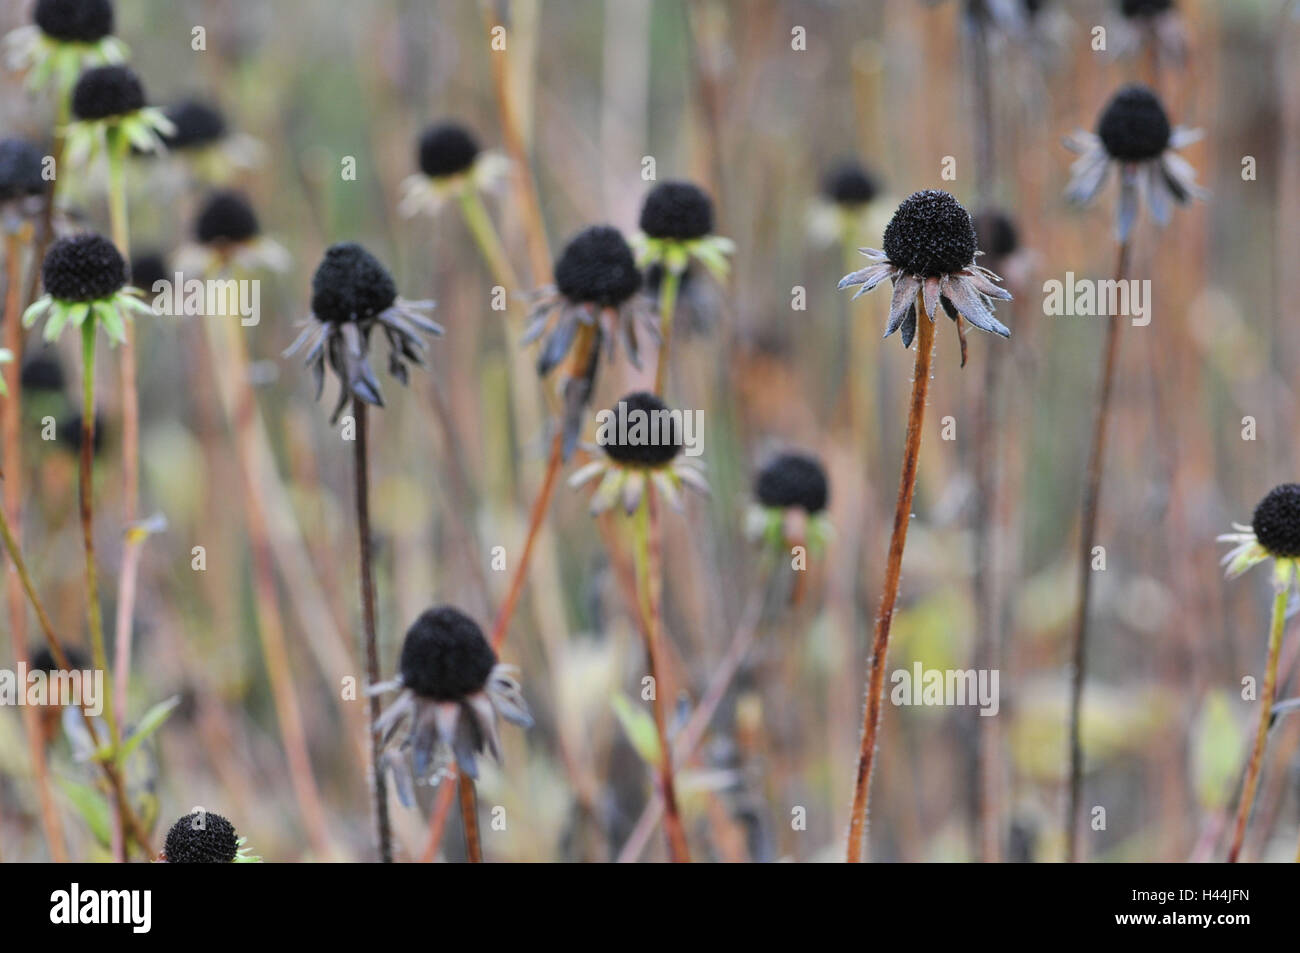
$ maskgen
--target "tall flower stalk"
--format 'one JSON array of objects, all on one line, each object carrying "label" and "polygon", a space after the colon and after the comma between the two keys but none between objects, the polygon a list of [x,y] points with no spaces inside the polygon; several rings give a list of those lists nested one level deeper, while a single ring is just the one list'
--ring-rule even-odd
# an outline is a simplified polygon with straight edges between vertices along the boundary
[{"label": "tall flower stalk", "polygon": [[862,249],[872,264],[843,278],[838,287],[859,286],[858,296],[890,278],[894,286],[886,337],[900,329],[905,348],[918,341],[902,466],[881,599],[872,645],[869,680],[849,831],[847,861],[861,862],[871,781],[884,698],[884,679],[886,659],[917,475],[926,399],[928,394],[934,339],[934,323],[941,307],[954,323],[964,343],[964,323],[1007,338],[1010,332],[992,314],[992,299],[1010,299],[1010,294],[998,284],[998,277],[975,262],[979,254],[975,229],[967,211],[947,192],[929,190],[912,194],[899,207],[884,233],[884,250]]},{"label": "tall flower stalk", "polygon": [[[1137,85],[1125,87],[1113,96],[1099,117],[1096,134],[1076,131],[1065,144],[1081,156],[1074,164],[1065,196],[1076,204],[1087,204],[1098,194],[1112,170],[1119,171],[1120,193],[1115,230],[1117,243],[1116,282],[1126,281],[1130,269],[1131,239],[1143,197],[1147,201],[1150,214],[1159,225],[1167,224],[1173,204],[1183,204],[1203,194],[1196,184],[1194,170],[1175,150],[1200,138],[1198,132],[1171,125],[1160,99],[1149,89]],[[1071,646],[1068,801],[1065,822],[1066,860],[1073,863],[1079,856],[1078,841],[1084,759],[1081,732],[1083,691],[1086,679],[1089,608],[1092,586],[1092,563],[1105,458],[1105,446],[1122,316],[1108,318],[1097,399],[1086,473],[1081,514],[1078,601]]]}]

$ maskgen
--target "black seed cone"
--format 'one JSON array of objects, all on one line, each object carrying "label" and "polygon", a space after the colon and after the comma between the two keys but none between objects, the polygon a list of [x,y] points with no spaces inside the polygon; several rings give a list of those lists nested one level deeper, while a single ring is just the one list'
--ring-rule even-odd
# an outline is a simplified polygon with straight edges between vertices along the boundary
[{"label": "black seed cone", "polygon": [[1125,18],[1139,18],[1155,16],[1173,8],[1174,4],[1173,0],[1120,0],[1119,5],[1121,13]]},{"label": "black seed cone", "polygon": [[996,209],[986,209],[976,214],[973,218],[976,231],[979,249],[992,259],[1002,259],[1014,253],[1019,247],[1018,231],[1014,222],[1008,214]]},{"label": "black seed cone", "polygon": [[28,668],[32,671],[41,671],[49,673],[55,673],[59,671],[78,671],[85,670],[89,663],[84,653],[73,647],[64,646],[64,654],[68,664],[68,669],[60,669],[51,650],[43,644],[30,652]]},{"label": "black seed cone", "polygon": [[566,245],[555,265],[556,284],[561,294],[574,303],[592,303],[602,306],[618,306],[628,300],[640,287],[641,279],[631,248],[618,230],[609,226],[592,226],[579,233]]},{"label": "black seed cone", "polygon": [[17,138],[6,138],[0,141],[0,201],[7,201],[46,193],[48,185],[42,176],[43,152],[31,142]]},{"label": "black seed cone", "polygon": [[132,258],[130,269],[130,278],[132,285],[145,291],[151,291],[156,283],[161,280],[170,281],[174,276],[168,269],[166,258],[159,252],[144,252]]},{"label": "black seed cone", "polygon": [[164,115],[175,125],[175,133],[160,135],[168,148],[180,150],[204,147],[218,141],[225,136],[227,129],[224,117],[218,109],[206,103],[195,100],[188,100],[170,105],[164,109]]},{"label": "black seed cone", "polygon": [[110,0],[38,0],[35,7],[33,19],[43,32],[52,38],[66,42],[94,43],[111,34],[114,27],[114,11]]},{"label": "black seed cone", "polygon": [[479,145],[473,136],[465,127],[453,122],[443,122],[428,127],[421,135],[418,142],[417,159],[420,170],[430,178],[440,178],[464,172],[472,166],[480,151]]},{"label": "black seed cone", "polygon": [[1252,521],[1252,528],[1260,545],[1274,558],[1300,558],[1300,484],[1291,483],[1278,486],[1269,492],[1257,506]]},{"label": "black seed cone", "polygon": [[830,169],[824,176],[822,182],[822,193],[824,197],[837,204],[853,207],[865,204],[874,199],[879,191],[879,185],[875,178],[856,160],[849,159],[841,162]]},{"label": "black seed cone", "polygon": [[883,240],[884,250],[890,262],[910,275],[932,277],[960,271],[973,262],[977,246],[975,229],[968,212],[951,194],[940,190],[925,190],[914,193],[901,203],[886,229]]},{"label": "black seed cone", "polygon": [[[667,406],[657,397],[647,392],[636,392],[624,396],[609,412],[613,415],[608,427],[610,441],[600,443],[607,455],[616,462],[627,466],[660,467],[672,461],[682,449],[682,434],[677,421],[667,417],[660,418],[655,416],[657,412],[668,410]],[[627,434],[620,434],[621,421],[625,416],[627,423]],[[630,439],[625,443],[618,442],[623,435]],[[642,438],[645,442],[631,442],[637,438]],[[664,429],[665,425],[668,430],[665,443]],[[639,412],[646,416],[639,422]]]},{"label": "black seed cone", "polygon": [[208,196],[196,220],[195,235],[201,244],[223,244],[245,242],[257,237],[260,231],[258,220],[249,201],[242,193],[232,190],[218,190]]},{"label": "black seed cone", "polygon": [[816,514],[824,510],[828,502],[829,491],[827,477],[821,464],[813,458],[802,454],[784,454],[775,458],[761,470],[755,484],[755,495],[762,506],[782,508],[800,507],[810,514]]},{"label": "black seed cone", "polygon": [[385,267],[358,243],[345,242],[330,246],[315,273],[312,282],[312,310],[318,319],[332,323],[369,320],[392,305],[397,297],[395,281]]},{"label": "black seed cone", "polygon": [[39,392],[62,393],[66,385],[66,379],[62,366],[53,350],[39,354],[28,359],[23,365],[21,375],[21,387],[24,392]]},{"label": "black seed cone", "polygon": [[476,622],[452,606],[442,606],[425,611],[407,631],[399,660],[403,684],[418,695],[438,701],[459,700],[483,690],[497,661],[496,655]]},{"label": "black seed cone", "polygon": [[65,301],[86,302],[111,296],[126,284],[126,263],[111,241],[95,233],[84,233],[59,239],[50,245],[42,266],[42,278],[45,291],[54,298]]},{"label": "black seed cone", "polygon": [[[220,815],[210,812],[201,813],[191,813],[177,820],[167,834],[164,846],[165,857],[169,863],[229,863],[235,860],[239,849],[238,836],[232,823]],[[196,824],[202,824],[201,829],[195,829]]]},{"label": "black seed cone", "polygon": [[1098,123],[1097,132],[1110,156],[1121,161],[1142,161],[1157,158],[1167,147],[1171,134],[1171,127],[1166,113],[1159,99],[1152,90],[1138,83],[1123,88],[1112,98],[1103,111]]},{"label": "black seed cone", "polygon": [[72,97],[72,111],[77,120],[99,120],[131,113],[145,106],[145,91],[137,74],[127,66],[110,65],[92,68],[83,72],[74,87]]},{"label": "black seed cone", "polygon": [[646,197],[639,221],[640,229],[651,237],[679,240],[690,240],[705,236],[713,231],[713,208],[711,199],[702,189],[690,183],[678,181],[666,181],[655,186]]}]

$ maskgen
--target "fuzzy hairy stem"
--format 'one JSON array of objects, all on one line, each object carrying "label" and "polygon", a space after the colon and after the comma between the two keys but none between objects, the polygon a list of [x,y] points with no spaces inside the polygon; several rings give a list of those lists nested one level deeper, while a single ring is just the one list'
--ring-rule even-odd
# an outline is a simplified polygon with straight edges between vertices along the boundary
[{"label": "fuzzy hairy stem", "polygon": [[[1081,806],[1083,759],[1081,732],[1082,698],[1086,678],[1088,614],[1092,585],[1091,559],[1096,536],[1101,486],[1104,469],[1107,428],[1110,414],[1115,370],[1117,360],[1120,318],[1109,319],[1103,353],[1100,386],[1086,472],[1081,522],[1078,589],[1079,593],[1071,653],[1071,684],[1069,730],[1069,787],[1067,812],[1065,820],[1066,860],[1071,863],[1078,859],[1078,823]],[[1122,242],[1117,252],[1116,281],[1123,281],[1129,269],[1130,243]]]},{"label": "fuzzy hairy stem", "polygon": [[884,695],[884,673],[890,633],[900,580],[901,568],[916,482],[925,408],[928,393],[934,341],[934,319],[926,313],[923,297],[918,295],[916,304],[917,340],[914,373],[902,468],[881,601],[872,644],[869,684],[866,701],[847,851],[847,862],[856,863],[862,860],[872,771],[874,763]]},{"label": "fuzzy hairy stem", "polygon": [[1281,645],[1290,587],[1279,585],[1276,590],[1273,603],[1264,686],[1259,700],[1260,716],[1237,811],[1233,835],[1227,858],[1229,863],[1235,863],[1239,859],[1261,772],[1264,753],[1276,689]]},{"label": "fuzzy hairy stem", "polygon": [[474,780],[461,773],[458,779],[459,798],[465,838],[467,860],[471,863],[482,863],[483,859],[477,813],[477,803]]},{"label": "fuzzy hairy stem", "polygon": [[[352,402],[355,425],[354,454],[355,488],[355,504],[359,542],[359,569],[363,619],[364,651],[368,689],[380,681],[380,670],[378,654],[375,597],[371,547],[371,531],[369,509],[368,436],[367,405],[355,397]],[[379,740],[375,725],[382,711],[379,696],[368,694],[371,796],[378,852],[383,863],[392,863],[392,839],[387,800],[386,780],[382,771]]]}]

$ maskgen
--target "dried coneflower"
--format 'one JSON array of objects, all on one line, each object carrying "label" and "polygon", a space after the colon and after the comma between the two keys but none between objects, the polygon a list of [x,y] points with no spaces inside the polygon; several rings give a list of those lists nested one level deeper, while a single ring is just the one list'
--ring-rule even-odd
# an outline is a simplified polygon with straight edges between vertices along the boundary
[{"label": "dried coneflower", "polygon": [[421,213],[435,214],[449,197],[478,203],[477,193],[492,191],[500,182],[507,167],[507,161],[501,154],[491,150],[482,150],[473,132],[455,121],[443,121],[431,125],[422,132],[417,142],[416,157],[419,172],[411,175],[402,184],[403,195],[398,209],[402,215],[411,216]]},{"label": "dried coneflower", "polygon": [[130,67],[114,64],[92,68],[82,73],[72,91],[72,121],[66,131],[69,162],[76,167],[82,165],[101,148],[108,153],[111,173],[119,166],[131,148],[147,153],[166,149],[162,137],[175,133],[175,127],[160,109],[147,105],[144,88],[137,74]]},{"label": "dried coneflower", "polygon": [[1260,716],[1238,808],[1228,860],[1235,863],[1239,858],[1259,779],[1268,730],[1274,714],[1273,707],[1277,686],[1278,664],[1288,605],[1293,589],[1300,581],[1300,484],[1288,483],[1273,488],[1257,505],[1250,526],[1234,524],[1234,533],[1220,535],[1219,541],[1236,544],[1223,559],[1228,578],[1236,578],[1255,565],[1272,559],[1274,596],[1264,683],[1259,698]]},{"label": "dried coneflower", "polygon": [[1116,5],[1121,16],[1122,28],[1116,30],[1115,50],[1120,56],[1132,55],[1144,48],[1150,51],[1155,68],[1166,62],[1177,69],[1186,63],[1188,52],[1188,33],[1183,18],[1174,0],[1117,0]]},{"label": "dried coneflower", "polygon": [[161,113],[172,124],[172,130],[161,134],[162,142],[170,152],[184,159],[202,180],[219,184],[228,181],[241,171],[253,168],[263,160],[264,145],[252,136],[231,130],[222,111],[211,103],[196,99],[187,99],[164,106]]},{"label": "dried coneflower", "polygon": [[398,296],[393,277],[379,261],[358,243],[344,242],[330,246],[312,278],[311,315],[306,327],[285,353],[289,356],[305,348],[305,359],[312,372],[318,401],[323,393],[326,366],[340,380],[340,397],[330,419],[334,424],[349,400],[381,407],[385,404],[369,361],[370,337],[377,328],[383,333],[389,345],[389,373],[404,385],[408,379],[408,361],[423,367],[426,344],[421,334],[441,335],[444,329],[423,314],[435,306],[431,300],[408,301]]},{"label": "dried coneflower", "polygon": [[963,321],[1006,338],[1010,331],[994,317],[992,299],[1009,299],[1011,294],[997,284],[999,277],[977,264],[978,240],[970,214],[948,193],[929,189],[909,196],[900,206],[884,232],[884,251],[862,249],[873,264],[840,280],[839,288],[860,285],[858,296],[890,278],[894,287],[885,337],[901,328],[904,344],[910,347],[914,336],[918,339],[902,469],[880,607],[873,639],[871,669],[849,834],[848,861],[860,862],[871,778],[883,701],[885,664],[915,486],[923,421],[931,368],[935,319],[940,306],[954,322],[961,337]]},{"label": "dried coneflower", "polygon": [[754,503],[749,512],[747,522],[749,536],[775,549],[785,550],[794,545],[804,545],[817,549],[823,547],[830,534],[826,511],[829,500],[829,483],[824,467],[816,458],[805,453],[778,453],[759,470],[754,483]]},{"label": "dried coneflower", "polygon": [[639,332],[658,337],[655,318],[640,290],[643,282],[631,248],[618,230],[609,226],[590,226],[569,241],[554,265],[555,284],[541,290],[527,320],[523,341],[526,345],[541,339],[537,363],[538,375],[544,377],[568,359],[563,379],[564,418],[562,422],[563,458],[567,460],[576,444],[583,413],[591,397],[602,347],[612,355],[616,342],[621,340],[627,357],[636,368],[641,367]]},{"label": "dried coneflower", "polygon": [[734,252],[734,241],[714,234],[714,212],[712,200],[701,188],[689,182],[666,181],[655,186],[646,196],[639,220],[640,232],[633,238],[640,267],[659,265],[664,271],[658,294],[661,341],[656,379],[656,393],[664,393],[676,306],[677,292],[683,275],[692,261],[697,262],[717,280],[724,281],[729,273],[728,256]]},{"label": "dried coneflower", "polygon": [[576,487],[602,477],[592,500],[592,514],[599,514],[619,500],[632,521],[637,573],[638,616],[642,619],[650,673],[655,685],[652,703],[658,740],[657,765],[670,858],[676,862],[689,861],[689,849],[677,802],[667,713],[662,624],[662,556],[659,522],[659,497],[680,510],[680,488],[685,485],[707,493],[707,484],[698,465],[684,454],[684,420],[652,393],[638,392],[626,395],[605,415],[596,439],[603,455],[577,471],[569,482]]},{"label": "dried coneflower", "polygon": [[259,863],[262,858],[250,855],[245,838],[238,835],[232,823],[221,815],[206,811],[195,811],[178,819],[169,830],[164,843],[164,852],[157,860],[170,863]]},{"label": "dried coneflower", "polygon": [[81,330],[93,346],[95,326],[101,326],[112,343],[126,340],[125,327],[133,312],[150,315],[154,312],[140,298],[140,290],[127,285],[127,271],[125,261],[112,242],[92,232],[57,239],[48,249],[42,267],[42,278],[45,294],[24,311],[23,326],[31,328],[43,314],[48,316],[42,337],[47,341],[56,340],[69,323]]},{"label": "dried coneflower", "polygon": [[462,787],[462,808],[471,859],[480,859],[472,782],[478,777],[477,756],[487,751],[498,763],[503,758],[497,724],[498,716],[527,729],[533,723],[513,666],[502,664],[477,623],[455,607],[441,606],[424,611],[408,630],[403,643],[397,678],[371,687],[372,695],[393,691],[401,692],[374,725],[386,746],[406,721],[409,728],[399,745],[385,753],[384,761],[393,774],[399,799],[408,807],[415,805],[414,784],[427,782],[453,760],[459,769]]},{"label": "dried coneflower", "polygon": [[1120,194],[1116,231],[1119,242],[1128,242],[1139,208],[1145,200],[1153,219],[1161,226],[1169,222],[1172,204],[1184,204],[1194,198],[1204,198],[1205,192],[1195,184],[1195,169],[1175,151],[1200,140],[1202,131],[1172,126],[1160,98],[1149,88],[1136,84],[1124,87],[1113,96],[1100,115],[1095,134],[1077,129],[1064,143],[1081,157],[1074,162],[1065,197],[1079,205],[1087,204],[1099,193],[1113,167],[1119,170]]},{"label": "dried coneflower", "polygon": [[208,277],[232,271],[245,272],[265,269],[278,272],[287,270],[290,263],[289,254],[283,247],[262,232],[259,220],[248,198],[241,191],[217,188],[206,197],[196,217],[193,230],[195,244],[182,249],[180,264],[183,271],[191,270]]},{"label": "dried coneflower", "polygon": [[33,89],[42,88],[53,76],[58,82],[60,94],[71,87],[79,70],[85,65],[119,63],[126,59],[128,52],[125,44],[112,35],[114,28],[114,9],[110,0],[38,0],[33,9],[33,22],[11,32],[6,39],[9,66],[15,69],[29,69],[28,86]]}]

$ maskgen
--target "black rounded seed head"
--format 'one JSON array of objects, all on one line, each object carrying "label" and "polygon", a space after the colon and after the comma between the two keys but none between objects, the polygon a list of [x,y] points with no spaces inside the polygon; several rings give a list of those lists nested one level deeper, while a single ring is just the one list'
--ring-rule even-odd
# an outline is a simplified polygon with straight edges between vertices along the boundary
[{"label": "black rounded seed head", "polygon": [[1291,483],[1278,486],[1271,490],[1256,507],[1252,522],[1252,528],[1260,545],[1274,558],[1300,558],[1300,484]]},{"label": "black rounded seed head", "polygon": [[42,279],[45,290],[53,298],[64,301],[87,302],[111,296],[126,284],[126,265],[121,255],[111,241],[95,233],[84,233],[55,240],[48,249],[42,267]]},{"label": "black rounded seed head", "polygon": [[703,237],[713,231],[713,207],[711,199],[702,189],[690,183],[678,181],[666,181],[655,186],[646,197],[642,210],[639,223],[641,230],[651,237],[684,241]]},{"label": "black rounded seed head", "polygon": [[932,277],[960,271],[974,261],[977,244],[975,229],[969,214],[953,196],[943,190],[924,190],[912,194],[900,204],[886,229],[883,240],[884,250],[890,262],[910,275]]},{"label": "black rounded seed head", "polygon": [[1018,231],[1012,217],[997,209],[986,209],[976,214],[973,219],[976,230],[979,249],[992,259],[1002,259],[1014,253],[1019,247]]},{"label": "black rounded seed head", "polygon": [[404,686],[419,695],[436,701],[456,701],[475,694],[484,688],[497,661],[497,657],[478,624],[459,610],[449,606],[441,606],[425,611],[407,631],[400,658],[400,670]]},{"label": "black rounded seed head", "polygon": [[218,141],[226,135],[227,129],[224,117],[218,109],[206,103],[195,100],[187,100],[165,107],[164,114],[175,127],[175,133],[160,136],[168,148],[178,150],[202,148]]},{"label": "black rounded seed head", "polygon": [[857,160],[847,159],[831,168],[823,177],[822,190],[824,197],[836,204],[851,207],[861,206],[875,198],[879,191],[879,183]]},{"label": "black rounded seed head", "polygon": [[0,141],[0,201],[8,201],[43,194],[47,191],[48,184],[42,175],[44,156],[41,150],[28,141],[17,138],[6,138]]},{"label": "black rounded seed head", "polygon": [[555,265],[555,280],[560,293],[572,302],[615,307],[629,299],[640,288],[641,278],[631,248],[618,230],[609,226],[592,226],[579,233],[566,245]]},{"label": "black rounded seed head", "polygon": [[823,511],[828,503],[829,489],[825,471],[817,460],[806,455],[790,453],[778,456],[766,465],[757,476],[754,493],[762,506],[780,508],[799,507],[811,515]]},{"label": "black rounded seed head", "polygon": [[23,364],[21,375],[21,387],[24,393],[48,392],[53,393],[62,393],[66,385],[65,373],[55,353],[52,349],[47,352],[35,355]]},{"label": "black rounded seed head", "polygon": [[396,285],[391,275],[383,265],[359,244],[344,241],[329,248],[313,276],[311,309],[319,320],[336,324],[351,321],[365,322],[391,306],[397,298]]},{"label": "black rounded seed head", "polygon": [[128,67],[120,65],[110,65],[97,67],[84,71],[77,81],[72,94],[72,112],[78,120],[99,120],[131,113],[144,107],[145,103],[144,89],[137,74]]},{"label": "black rounded seed head", "polygon": [[453,122],[442,122],[426,128],[419,138],[417,156],[419,168],[427,177],[440,178],[464,172],[472,166],[480,151],[479,145],[473,136],[465,127]]},{"label": "black rounded seed head", "polygon": [[146,291],[152,290],[155,284],[160,280],[167,281],[172,279],[173,275],[168,272],[168,268],[165,258],[161,253],[153,252],[146,252],[132,257],[130,269],[130,279],[133,286]]},{"label": "black rounded seed head", "polygon": [[235,861],[239,848],[239,838],[232,823],[220,815],[210,812],[195,812],[180,818],[170,829],[165,839],[164,852],[168,863],[229,863]]},{"label": "black rounded seed head", "polygon": [[1122,15],[1127,18],[1146,18],[1153,17],[1173,8],[1174,4],[1173,0],[1119,0],[1119,6]]},{"label": "black rounded seed head", "polygon": [[210,194],[201,209],[195,223],[195,234],[199,243],[220,245],[250,241],[260,233],[259,223],[250,203],[242,193],[232,190],[217,190]]},{"label": "black rounded seed head", "polygon": [[[663,467],[674,459],[682,449],[682,434],[677,420],[667,416],[668,407],[656,396],[647,392],[635,392],[624,396],[609,412],[614,418],[608,429],[610,438],[600,444],[610,458],[621,465],[651,468]],[[626,429],[619,423],[626,418]],[[663,411],[666,416],[657,416]]]},{"label": "black rounded seed head", "polygon": [[66,669],[61,669],[48,646],[43,644],[31,652],[28,667],[31,671],[41,671],[53,674],[59,671],[78,671],[85,670],[89,663],[84,653],[73,647],[64,646],[64,655],[68,665]]},{"label": "black rounded seed head", "polygon": [[1110,156],[1120,161],[1140,161],[1154,159],[1164,151],[1170,141],[1171,129],[1167,115],[1159,99],[1152,90],[1138,83],[1122,88],[1109,102],[1102,113],[1097,128],[1097,133]]},{"label": "black rounded seed head", "polygon": [[34,10],[34,21],[45,34],[57,40],[65,42],[94,43],[111,34],[114,27],[114,11],[110,0],[38,0]]}]

